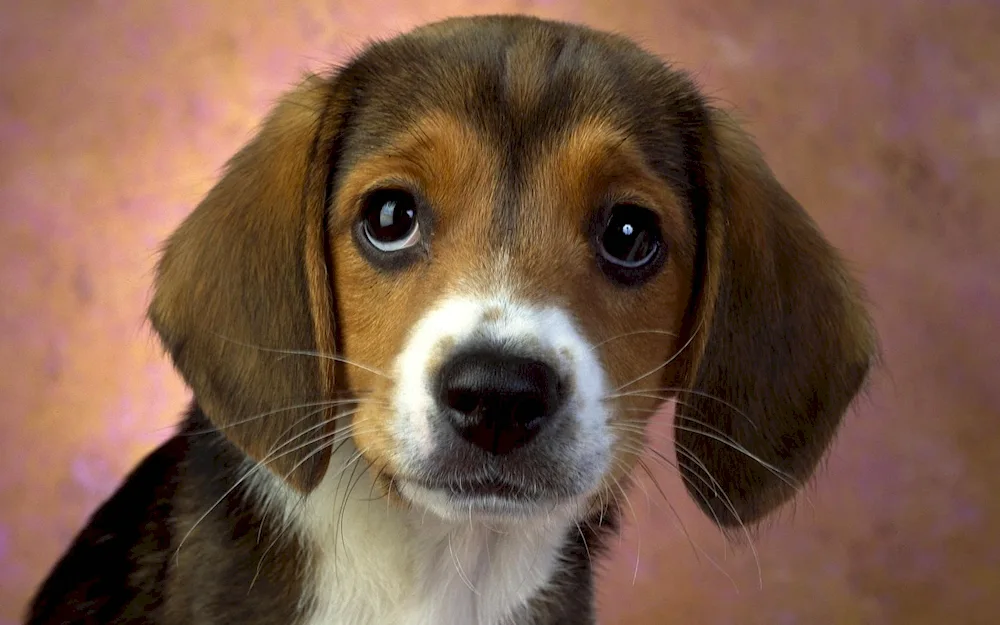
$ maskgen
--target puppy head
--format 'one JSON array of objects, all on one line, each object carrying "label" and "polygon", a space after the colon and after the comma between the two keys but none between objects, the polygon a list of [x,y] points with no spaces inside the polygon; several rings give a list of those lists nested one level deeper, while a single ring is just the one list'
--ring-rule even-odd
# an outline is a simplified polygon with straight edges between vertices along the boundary
[{"label": "puppy head", "polygon": [[[621,38],[531,18],[493,17],[449,20],[371,47],[330,79],[312,78],[278,105],[256,138],[233,160],[222,180],[170,240],[161,263],[150,317],[205,412],[230,440],[303,492],[321,480],[333,445],[349,436],[389,492],[444,517],[522,519],[562,506],[577,512],[610,500],[642,451],[644,422],[665,399],[678,399],[675,441],[679,468],[693,497],[722,526],[754,520],[782,502],[810,475],[867,372],[874,341],[854,283],[800,206],[778,184],[747,137],[724,114],[709,107],[688,79]],[[347,411],[333,400],[351,396]]]}]

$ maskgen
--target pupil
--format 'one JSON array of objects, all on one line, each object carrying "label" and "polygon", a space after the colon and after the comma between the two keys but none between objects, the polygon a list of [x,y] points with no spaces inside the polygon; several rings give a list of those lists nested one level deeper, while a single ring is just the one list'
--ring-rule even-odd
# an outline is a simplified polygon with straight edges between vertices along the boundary
[{"label": "pupil", "polygon": [[643,259],[649,252],[649,240],[648,233],[625,218],[616,215],[615,221],[619,221],[618,226],[609,228],[609,236],[605,240],[605,247],[608,253],[618,259],[628,262],[635,262]]},{"label": "pupil", "polygon": [[658,245],[655,225],[649,222],[654,219],[640,208],[623,205],[614,210],[603,237],[602,243],[606,256],[627,265],[640,265],[649,260],[652,254],[656,252]]},{"label": "pupil", "polygon": [[415,221],[415,208],[411,198],[404,192],[390,192],[388,193],[377,193],[369,202],[370,207],[367,217],[367,224],[370,234],[373,238],[385,243],[396,241],[405,238],[412,228]]}]

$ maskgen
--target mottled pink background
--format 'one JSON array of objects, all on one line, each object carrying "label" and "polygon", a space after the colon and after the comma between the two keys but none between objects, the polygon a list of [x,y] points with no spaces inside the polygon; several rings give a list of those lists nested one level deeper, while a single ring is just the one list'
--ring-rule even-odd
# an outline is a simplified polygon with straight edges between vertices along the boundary
[{"label": "mottled pink background", "polygon": [[432,19],[471,12],[528,12],[623,31],[697,73],[708,92],[740,109],[780,177],[851,259],[870,289],[886,350],[886,369],[876,380],[871,398],[850,420],[813,491],[754,540],[761,573],[750,549],[730,549],[686,498],[677,478],[665,470],[657,476],[697,549],[692,547],[660,493],[646,480],[633,494],[634,517],[606,569],[600,597],[604,622],[628,624],[996,624],[1000,610],[1000,95],[1000,4],[986,0],[761,0],[467,1],[293,2],[289,1],[175,2],[29,0],[0,2],[0,503],[0,625],[18,621],[30,593],[90,512],[138,459],[168,434],[188,395],[142,323],[156,247],[208,189],[223,162],[245,140],[275,97],[307,69],[321,69],[358,49],[367,38],[391,34]]}]

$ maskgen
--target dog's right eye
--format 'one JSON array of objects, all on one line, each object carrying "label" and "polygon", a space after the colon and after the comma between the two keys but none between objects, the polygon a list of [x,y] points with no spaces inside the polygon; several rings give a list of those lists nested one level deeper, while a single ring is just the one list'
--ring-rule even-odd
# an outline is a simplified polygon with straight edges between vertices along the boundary
[{"label": "dog's right eye", "polygon": [[384,252],[393,252],[411,247],[420,242],[420,233],[417,215],[417,202],[413,195],[401,189],[380,189],[369,194],[364,201],[362,221],[365,236],[374,247]]},{"label": "dog's right eye", "polygon": [[594,233],[598,264],[607,276],[623,286],[636,286],[651,278],[662,266],[666,256],[666,246],[655,214],[650,210],[631,203],[619,203],[599,213]]}]

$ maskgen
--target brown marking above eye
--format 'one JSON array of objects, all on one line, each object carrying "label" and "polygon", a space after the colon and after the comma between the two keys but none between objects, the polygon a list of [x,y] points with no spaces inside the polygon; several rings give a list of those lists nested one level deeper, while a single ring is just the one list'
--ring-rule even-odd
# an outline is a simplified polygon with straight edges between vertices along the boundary
[{"label": "brown marking above eye", "polygon": [[[514,258],[515,270],[540,287],[532,289],[532,297],[543,298],[549,293],[559,294],[577,284],[593,297],[614,283],[600,272],[596,219],[602,229],[615,206],[635,206],[636,225],[656,226],[655,237],[662,237],[662,248],[670,250],[671,262],[676,263],[681,273],[689,272],[693,262],[694,237],[685,214],[684,203],[664,180],[650,168],[631,136],[612,120],[595,116],[583,120],[548,142],[543,153],[529,164],[526,189],[519,201],[532,209],[522,218],[531,224],[519,238]],[[652,279],[663,272],[663,267],[656,267]]]},{"label": "brown marking above eye", "polygon": [[689,251],[693,243],[685,230],[686,224],[678,197],[665,181],[649,166],[632,136],[611,120],[596,116],[582,120],[565,133],[549,150],[548,157],[540,163],[536,174],[547,184],[560,187],[562,192],[582,206],[595,210],[602,205],[609,207],[614,204],[632,204],[655,212],[661,221],[665,235],[680,237],[671,243],[685,245]]},{"label": "brown marking above eye", "polygon": [[414,194],[418,192],[436,209],[443,213],[467,212],[480,208],[488,211],[494,192],[498,177],[498,156],[471,127],[443,110],[432,110],[411,125],[394,133],[391,141],[376,152],[364,155],[343,175],[332,202],[335,212],[334,229],[342,229],[359,214],[362,202],[368,194],[381,188],[403,188]]}]

